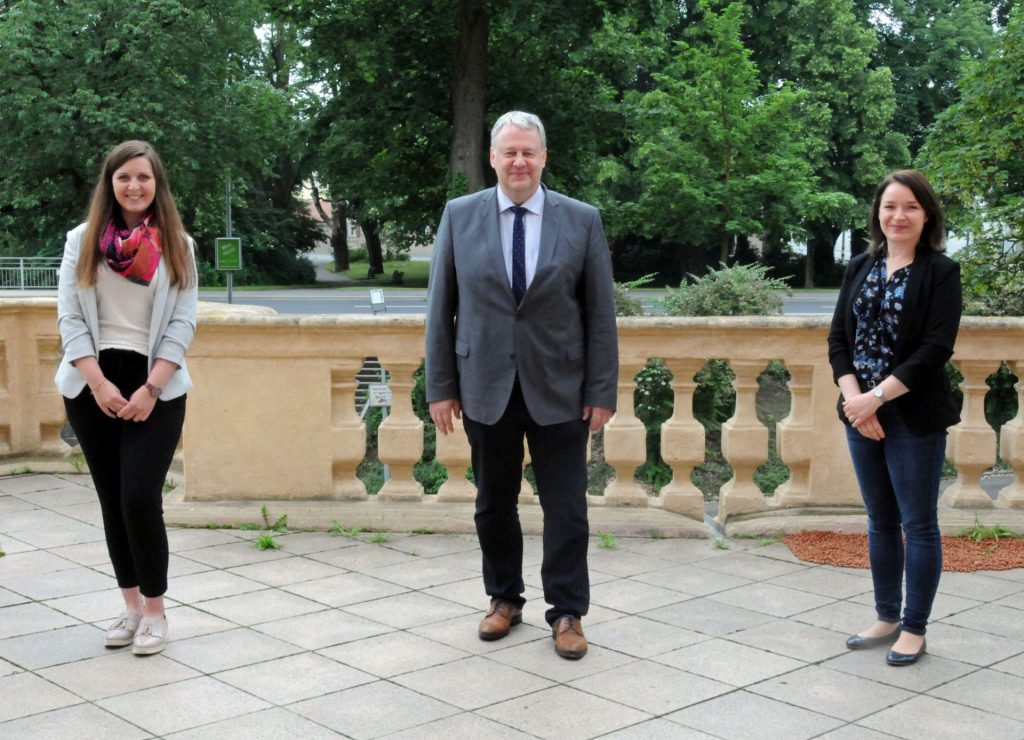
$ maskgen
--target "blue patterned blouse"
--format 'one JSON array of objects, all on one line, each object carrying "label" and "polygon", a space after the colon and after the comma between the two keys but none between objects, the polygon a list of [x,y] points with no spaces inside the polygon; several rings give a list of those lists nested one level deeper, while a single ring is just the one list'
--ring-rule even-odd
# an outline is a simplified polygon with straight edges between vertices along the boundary
[{"label": "blue patterned blouse", "polygon": [[886,259],[883,254],[873,265],[853,302],[853,309],[856,325],[853,363],[859,379],[870,387],[882,381],[891,373],[904,296],[911,265],[906,266],[894,272],[887,282],[886,277]]}]

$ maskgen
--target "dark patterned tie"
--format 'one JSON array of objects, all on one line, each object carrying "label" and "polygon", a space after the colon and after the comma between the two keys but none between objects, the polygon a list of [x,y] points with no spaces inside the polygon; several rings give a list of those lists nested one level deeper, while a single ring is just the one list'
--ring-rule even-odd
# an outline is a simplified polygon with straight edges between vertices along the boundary
[{"label": "dark patterned tie", "polygon": [[526,208],[519,206],[512,206],[510,210],[515,214],[512,239],[512,289],[517,305],[521,303],[526,291],[525,248],[525,229],[524,216],[527,212]]}]

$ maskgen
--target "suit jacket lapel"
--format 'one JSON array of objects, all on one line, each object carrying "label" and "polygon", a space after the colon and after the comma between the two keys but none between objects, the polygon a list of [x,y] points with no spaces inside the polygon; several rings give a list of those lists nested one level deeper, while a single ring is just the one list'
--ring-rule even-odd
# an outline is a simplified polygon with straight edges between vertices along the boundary
[{"label": "suit jacket lapel", "polygon": [[498,207],[498,201],[495,186],[486,191],[482,199],[480,208],[481,228],[485,242],[482,246],[485,253],[485,258],[498,283],[502,286],[510,301],[514,302],[514,298],[508,277],[501,240]]},{"label": "suit jacket lapel", "polygon": [[[552,261],[562,221],[561,200],[559,195],[545,188],[545,197],[538,257],[534,278],[534,283],[543,269]],[[530,292],[528,288],[525,299],[529,297]]]}]

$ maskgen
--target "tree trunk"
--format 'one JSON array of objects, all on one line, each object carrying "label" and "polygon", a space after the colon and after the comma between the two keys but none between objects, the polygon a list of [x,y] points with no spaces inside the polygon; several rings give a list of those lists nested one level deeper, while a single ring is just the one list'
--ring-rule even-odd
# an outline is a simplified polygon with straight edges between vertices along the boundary
[{"label": "tree trunk", "polygon": [[867,250],[869,242],[869,232],[864,228],[851,229],[850,248],[850,258],[860,254]]},{"label": "tree trunk", "polygon": [[466,192],[473,192],[485,188],[484,148],[487,47],[489,31],[489,16],[484,0],[458,0],[459,29],[451,85],[451,100],[453,115],[453,132],[449,160],[449,178],[465,176]]},{"label": "tree trunk", "polygon": [[383,256],[381,243],[378,231],[378,225],[375,221],[368,220],[359,222],[363,231],[367,246],[368,254],[369,270],[375,275],[383,273]]},{"label": "tree trunk", "polygon": [[731,244],[731,237],[728,233],[723,233],[720,238],[719,264],[717,265],[715,269],[723,269],[726,265],[727,267]]},{"label": "tree trunk", "polygon": [[331,243],[334,256],[336,273],[350,268],[350,260],[347,230],[347,204],[343,199],[331,200],[332,207],[331,220]]},{"label": "tree trunk", "polygon": [[809,288],[819,284],[826,285],[832,280],[835,266],[834,246],[841,229],[831,222],[822,221],[810,223],[808,227],[809,235],[807,243],[807,256],[805,270],[805,287]]},{"label": "tree trunk", "polygon": [[349,269],[350,265],[346,225],[347,204],[343,199],[331,200],[331,214],[327,214],[323,206],[318,187],[314,179],[311,183],[311,193],[314,206],[322,222],[330,226],[330,234],[329,241],[333,253],[335,266],[333,271],[340,272]]}]

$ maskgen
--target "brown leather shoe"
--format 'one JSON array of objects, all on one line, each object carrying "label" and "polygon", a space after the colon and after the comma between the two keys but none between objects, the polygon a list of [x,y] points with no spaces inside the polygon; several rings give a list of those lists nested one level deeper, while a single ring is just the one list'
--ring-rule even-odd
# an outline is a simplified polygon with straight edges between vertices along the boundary
[{"label": "brown leather shoe", "polygon": [[569,659],[580,659],[587,653],[588,643],[584,635],[579,618],[571,615],[565,615],[557,620],[552,627],[552,636],[555,641],[555,650],[559,656]]},{"label": "brown leather shoe", "polygon": [[479,624],[478,633],[481,640],[490,641],[501,639],[509,633],[511,627],[522,622],[522,609],[507,601],[497,599],[492,601],[486,616]]}]

